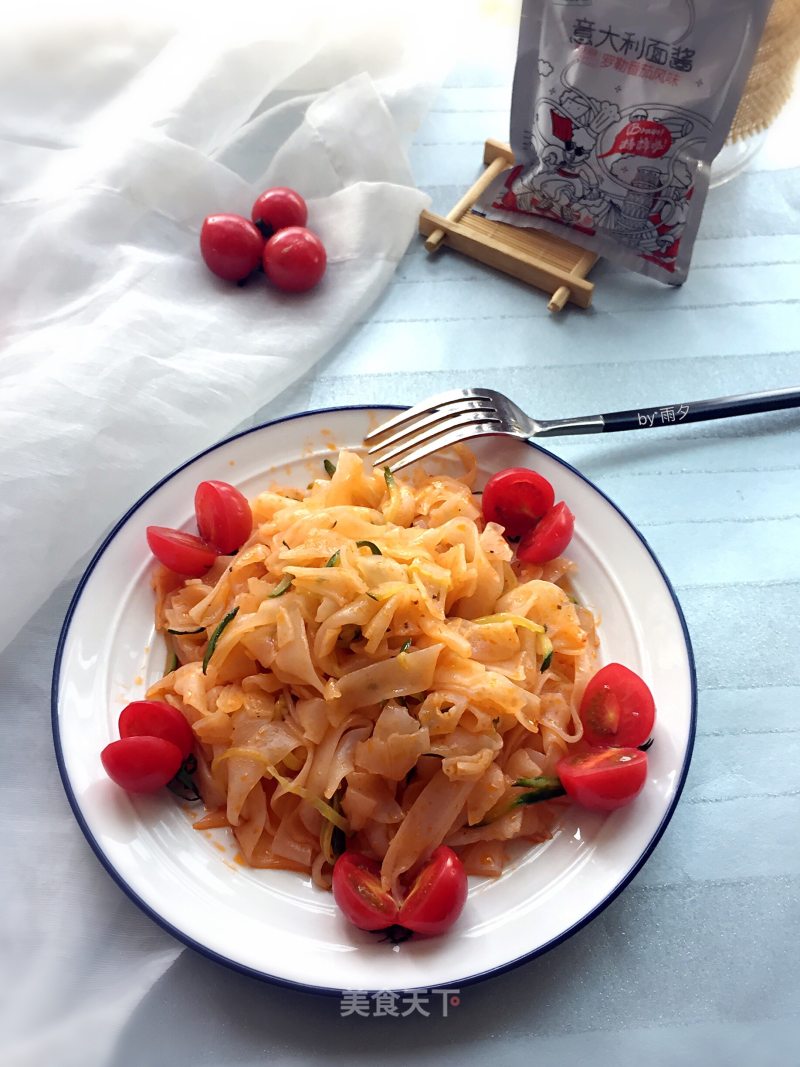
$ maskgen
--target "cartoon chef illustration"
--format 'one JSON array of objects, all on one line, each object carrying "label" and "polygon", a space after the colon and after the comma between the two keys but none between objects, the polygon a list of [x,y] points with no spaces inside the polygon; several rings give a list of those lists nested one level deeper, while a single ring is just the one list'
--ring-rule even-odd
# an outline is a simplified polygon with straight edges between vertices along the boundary
[{"label": "cartoon chef illustration", "polygon": [[544,212],[568,223],[574,222],[581,213],[581,205],[584,201],[602,215],[607,209],[600,194],[598,178],[590,163],[599,135],[621,117],[616,104],[592,99],[569,87],[555,100],[544,100],[545,110],[540,111],[537,130],[540,144],[539,161],[515,178],[510,188],[516,199],[516,210]]},{"label": "cartoon chef illustration", "polygon": [[595,149],[599,137],[607,128],[620,120],[620,111],[616,104],[608,101],[595,100],[570,87],[562,93],[556,106],[550,106],[550,121],[552,138],[563,142],[565,163],[569,167],[588,161]]},{"label": "cartoon chef illustration", "polygon": [[564,154],[558,149],[549,146],[543,153],[539,163],[523,171],[513,180],[510,189],[515,198],[515,208],[522,212],[551,214],[564,221],[571,221],[574,216],[572,205],[583,189],[583,183],[580,175],[565,168]]}]

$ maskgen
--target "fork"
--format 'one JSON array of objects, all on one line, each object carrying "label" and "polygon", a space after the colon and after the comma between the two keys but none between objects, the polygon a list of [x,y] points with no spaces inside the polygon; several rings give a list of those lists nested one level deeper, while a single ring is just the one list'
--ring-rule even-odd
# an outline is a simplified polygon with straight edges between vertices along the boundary
[{"label": "fork", "polygon": [[490,389],[471,388],[442,393],[398,414],[366,435],[364,441],[373,464],[398,470],[441,449],[466,440],[487,435],[504,436],[529,440],[534,438],[654,428],[764,412],[800,406],[800,387],[751,393],[651,408],[633,409],[568,419],[538,420],[530,417],[503,394]]}]

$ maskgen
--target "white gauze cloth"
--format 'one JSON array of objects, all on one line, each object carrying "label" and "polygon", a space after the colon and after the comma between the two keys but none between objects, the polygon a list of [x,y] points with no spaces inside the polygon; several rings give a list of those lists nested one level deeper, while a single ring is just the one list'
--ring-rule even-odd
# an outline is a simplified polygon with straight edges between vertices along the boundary
[{"label": "white gauze cloth", "polygon": [[[168,470],[235,428],[322,357],[375,302],[407,246],[427,197],[414,188],[403,143],[418,122],[433,91],[410,47],[413,4],[338,5],[268,5],[269,15],[209,20],[192,29],[88,18],[54,26],[46,19],[0,42],[0,124],[4,161],[0,174],[1,284],[5,304],[0,324],[0,554],[4,561],[4,610],[0,619],[0,650],[126,507]],[[326,245],[329,267],[321,285],[306,295],[282,295],[257,276],[242,289],[214,278],[201,261],[197,241],[203,217],[223,210],[247,215],[257,192],[275,183],[294,186],[309,199],[309,223]]]},{"label": "white gauze cloth", "polygon": [[[405,250],[427,198],[414,189],[404,150],[445,70],[441,55],[431,64],[413,45],[421,12],[413,2],[326,4],[295,0],[291,5],[263,4],[246,11],[214,5],[207,22],[198,4],[181,20],[167,3],[139,3],[134,14],[107,4],[83,12],[80,3],[6,14],[0,49],[0,223],[4,237],[0,262],[0,533],[4,573],[0,649],[24,630],[4,659],[3,833],[0,932],[0,1057],[5,1067],[92,1067],[104,1061],[124,1020],[178,954],[181,947],[127,900],[92,856],[67,805],[57,774],[49,728],[48,690],[55,635],[70,593],[63,580],[125,509],[163,473],[242,423],[330,349],[377,299]],[[256,193],[273,183],[294,185],[309,198],[310,224],[326,243],[329,267],[321,286],[306,295],[288,296],[269,290],[261,277],[241,289],[213,278],[199,258],[198,235],[204,215],[220,211],[248,212]]]}]

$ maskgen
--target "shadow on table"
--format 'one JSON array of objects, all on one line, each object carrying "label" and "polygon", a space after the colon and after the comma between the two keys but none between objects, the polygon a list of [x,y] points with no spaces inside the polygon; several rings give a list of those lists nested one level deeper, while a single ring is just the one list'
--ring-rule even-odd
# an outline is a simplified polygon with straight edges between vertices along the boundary
[{"label": "shadow on table", "polygon": [[595,922],[591,946],[584,930],[544,957],[498,977],[460,989],[455,1006],[449,994],[446,1016],[441,993],[420,994],[427,1016],[412,1006],[411,993],[399,993],[394,1001],[383,993],[383,1005],[391,1004],[397,1015],[379,1014],[375,999],[362,1001],[366,1016],[353,1012],[347,998],[309,994],[266,983],[230,971],[187,949],[144,999],[123,1030],[110,1067],[172,1067],[176,1065],[242,1067],[258,1063],[333,1063],[346,1060],[348,1064],[431,1062],[435,1056],[437,1064],[485,1062],[486,1044],[496,1038],[575,1029],[574,1009],[586,980],[596,987],[609,962],[598,943],[608,949],[609,930],[603,933]]}]

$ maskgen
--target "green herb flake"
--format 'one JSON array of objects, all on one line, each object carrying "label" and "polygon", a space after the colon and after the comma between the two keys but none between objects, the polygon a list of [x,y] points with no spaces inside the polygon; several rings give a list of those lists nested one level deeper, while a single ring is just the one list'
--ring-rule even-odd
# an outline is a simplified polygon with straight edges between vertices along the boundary
[{"label": "green herb flake", "polygon": [[168,789],[176,795],[185,800],[195,802],[202,799],[193,776],[197,770],[197,761],[194,755],[190,754],[183,763],[176,774],[167,785]]},{"label": "green herb flake", "polygon": [[512,786],[519,787],[533,787],[530,791],[520,794],[514,799],[509,802],[502,801],[495,805],[474,828],[486,826],[493,823],[518,807],[552,799],[566,795],[566,791],[563,787],[558,777],[541,776],[536,778],[526,779],[522,778],[515,781]]},{"label": "green herb flake", "polygon": [[412,643],[411,639],[407,639],[403,644],[399,650],[399,654],[406,654],[411,647]]},{"label": "green herb flake", "polygon": [[175,635],[193,635],[206,632],[206,628],[201,626],[197,628],[189,630],[168,629],[167,633]]},{"label": "green herb flake", "polygon": [[382,555],[381,551],[375,543],[371,541],[367,540],[360,540],[356,542],[356,547],[368,547],[373,555]]},{"label": "green herb flake", "polygon": [[275,598],[285,594],[292,584],[293,580],[293,575],[284,575],[284,576],[272,592],[268,596],[268,598]]},{"label": "green herb flake", "polygon": [[545,672],[550,666],[552,660],[553,654],[552,648],[547,654],[542,661],[540,668],[540,673]]},{"label": "green herb flake", "polygon": [[337,639],[337,644],[343,647],[348,647],[356,641],[361,640],[362,636],[361,627],[349,624],[342,628]]},{"label": "green herb flake", "polygon": [[366,595],[371,599],[377,602],[378,602],[379,598],[371,592],[367,592]]},{"label": "green herb flake", "polygon": [[340,550],[336,550],[333,554],[327,561],[325,564],[325,568],[331,567],[335,567],[339,565],[340,559]]},{"label": "green herb flake", "polygon": [[238,613],[239,607],[237,606],[223,618],[213,632],[210,638],[203,661],[202,670],[203,674],[206,675],[208,665],[222,633]]},{"label": "green herb flake", "polygon": [[284,547],[288,550],[291,550],[289,545],[288,544],[285,540],[282,540],[282,543]]},{"label": "green herb flake", "polygon": [[164,676],[169,674],[178,669],[179,665],[178,657],[175,651],[170,650],[168,653],[165,665]]},{"label": "green herb flake", "polygon": [[534,803],[551,799],[565,795],[566,791],[557,776],[539,776],[534,778],[519,778],[512,784],[516,787],[521,787],[531,790],[519,795],[513,802],[512,806],[528,805]]},{"label": "green herb flake", "polygon": [[[320,844],[327,863],[332,863],[346,850],[347,840],[345,832],[326,817],[321,828],[320,835]],[[342,815],[341,800],[343,791],[341,786],[334,794],[330,801],[331,808],[338,814]]]},{"label": "green herb flake", "polygon": [[[347,845],[347,838],[345,832],[338,826],[332,824],[331,837],[331,850],[335,859],[339,857],[346,849]],[[340,787],[335,793],[331,800],[331,805],[338,814],[342,814],[342,806],[341,802],[344,788]]]},{"label": "green herb flake", "polygon": [[390,489],[395,485],[395,481],[394,476],[387,465],[384,469],[384,476],[387,487]]},{"label": "green herb flake", "polygon": [[652,736],[647,740],[642,745],[638,746],[639,750],[643,752],[647,752],[653,744],[654,739]]},{"label": "green herb flake", "polygon": [[325,458],[323,462],[324,469],[328,476],[332,478],[335,473],[336,473],[337,467],[329,458]]},{"label": "green herb flake", "polygon": [[331,833],[331,851],[336,859],[346,850],[347,845],[347,841],[345,833],[340,827],[334,826]]}]

